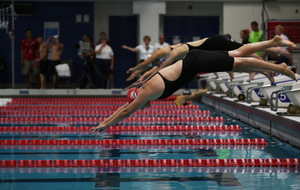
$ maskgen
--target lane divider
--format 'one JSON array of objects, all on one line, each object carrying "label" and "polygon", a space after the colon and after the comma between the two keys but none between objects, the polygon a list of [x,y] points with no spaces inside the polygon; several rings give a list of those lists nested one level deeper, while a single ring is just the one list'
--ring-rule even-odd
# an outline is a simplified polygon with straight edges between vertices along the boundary
[{"label": "lane divider", "polygon": [[293,172],[298,173],[299,171],[299,167],[105,167],[92,166],[88,167],[17,167],[0,167],[0,171],[3,173],[6,172],[13,173],[17,172],[22,173],[85,173],[83,174],[90,173],[94,174],[97,173],[126,173],[149,172],[153,173],[162,172],[179,172],[192,173],[190,172],[205,173],[219,172],[226,173],[289,173]]},{"label": "lane divider", "polygon": [[[66,122],[87,123],[91,123],[104,121],[107,118],[103,117],[70,117],[72,118],[66,117],[30,117],[32,118],[24,117],[3,117],[1,118],[0,119],[0,123],[20,123],[24,122],[35,123],[53,123]],[[166,123],[187,122],[218,122],[222,123],[226,121],[224,117],[131,117],[124,120],[122,122],[129,123],[142,122],[147,123],[151,122],[154,123],[158,122],[162,123]]]},{"label": "lane divider", "polygon": [[93,159],[91,160],[38,160],[0,160],[0,167],[299,167],[299,158],[284,158],[283,160],[279,158],[273,159],[263,159],[259,158],[259,159],[221,159],[195,159],[178,159],[180,160],[172,159],[160,159],[162,160],[154,159],[146,159],[142,160],[138,159],[131,160],[129,159],[123,160],[119,159],[115,160],[111,159],[106,160],[102,159],[98,160]]},{"label": "lane divider", "polygon": [[69,139],[65,139],[59,140],[55,139],[53,140],[49,139],[45,140],[39,139],[20,139],[18,140],[0,140],[0,145],[268,145],[265,139],[128,139],[101,139],[103,140],[95,139],[97,140],[91,139],[86,140],[84,139],[77,139],[73,140]]},{"label": "lane divider", "polygon": [[[60,103],[65,104],[69,102],[71,102],[75,104],[78,103],[94,102],[96,103],[102,101],[106,103],[108,102],[119,101],[127,101],[127,98],[125,97],[121,97],[105,98],[94,98],[90,97],[92,98],[12,98],[12,103],[22,103],[27,102],[35,104],[44,104],[48,102],[55,103]],[[162,100],[154,100],[154,102],[166,102],[175,100],[178,97],[176,96],[171,96],[167,98]]]},{"label": "lane divider", "polygon": [[[41,107],[41,109],[35,110],[10,110],[0,113],[0,117],[38,117],[36,116],[42,117],[47,116],[51,117],[76,116],[83,117],[81,116],[86,116],[105,117],[110,115],[114,113],[114,112],[115,111],[110,108],[104,109],[106,108],[97,109],[93,108],[89,108],[82,110],[72,110],[75,108],[66,108],[58,110],[47,110],[46,111],[44,107]],[[211,115],[211,112],[208,110],[145,110],[141,111],[139,110],[132,115],[135,116],[145,116],[150,117],[150,116],[154,117],[165,116],[163,117],[178,116],[196,116],[207,117]],[[64,110],[66,109],[71,109],[69,110]]]},{"label": "lane divider", "polygon": [[[74,102],[73,105],[54,105],[58,103],[55,102],[48,105],[44,105],[42,104],[38,105],[30,104],[26,105],[22,104],[20,105],[12,105],[8,104],[5,106],[0,108],[0,111],[7,111],[20,110],[24,111],[27,110],[50,110],[55,110],[59,111],[60,110],[98,110],[115,110],[126,103],[127,101],[126,102],[117,104],[111,104],[106,102],[105,105],[97,103],[96,104],[88,105],[78,105],[77,102]],[[153,105],[150,107],[145,109],[145,111],[152,110],[200,110],[200,106],[196,105],[186,106],[179,106],[172,104],[165,104],[161,105]]]},{"label": "lane divider", "polygon": [[[194,126],[166,126],[162,125],[164,126],[117,126],[113,127],[113,126],[109,127],[106,131],[242,131],[242,129],[239,125],[235,125],[213,126],[209,125],[209,126],[200,125]],[[0,132],[3,131],[89,131],[96,126],[78,126],[80,127],[74,126],[66,126],[68,127],[62,126],[44,126],[46,127],[40,126],[30,126],[14,127],[2,126],[4,127],[0,127]]]},{"label": "lane divider", "polygon": [[0,144],[0,148],[7,150],[8,149],[30,150],[55,150],[59,149],[61,150],[66,149],[70,150],[71,149],[75,150],[78,149],[92,149],[96,150],[103,149],[153,149],[160,149],[185,150],[202,149],[206,150],[211,149],[232,149],[237,150],[252,149],[256,149],[263,150],[268,146],[266,145],[34,145],[36,146],[28,145],[5,145],[1,146]]},{"label": "lane divider", "polygon": [[[225,136],[223,135],[233,136],[237,136],[242,134],[242,131],[111,131],[113,130],[107,131],[107,130],[101,133],[98,133],[98,135],[105,134],[111,134],[111,135],[115,134],[120,135],[120,134],[141,135],[147,136],[154,135],[204,135],[213,136],[220,135]],[[68,130],[60,131],[55,131],[57,130],[49,131],[34,131],[28,130],[30,131],[0,131],[0,134],[4,134],[23,135],[37,135],[41,134],[50,135],[64,135],[68,134],[81,135],[89,135],[93,136],[90,131],[77,131],[79,130],[73,131],[66,131]]]}]

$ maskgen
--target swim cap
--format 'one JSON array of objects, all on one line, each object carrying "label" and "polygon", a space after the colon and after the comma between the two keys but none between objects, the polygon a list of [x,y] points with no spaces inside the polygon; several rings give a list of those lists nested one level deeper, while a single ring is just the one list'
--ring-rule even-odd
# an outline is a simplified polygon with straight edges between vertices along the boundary
[{"label": "swim cap", "polygon": [[[146,60],[151,57],[151,54],[148,54],[145,59]],[[148,67],[153,67],[153,63],[152,62],[148,64]]]},{"label": "swim cap", "polygon": [[128,102],[131,103],[136,98],[140,91],[138,88],[134,87],[132,88],[130,88],[127,94]]},{"label": "swim cap", "polygon": [[167,59],[167,57],[163,58],[161,58],[158,63],[158,67],[161,67]]}]

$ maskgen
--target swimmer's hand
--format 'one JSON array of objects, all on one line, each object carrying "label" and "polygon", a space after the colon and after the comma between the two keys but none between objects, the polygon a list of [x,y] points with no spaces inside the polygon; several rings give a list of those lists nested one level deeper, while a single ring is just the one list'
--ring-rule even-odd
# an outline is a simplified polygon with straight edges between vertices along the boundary
[{"label": "swimmer's hand", "polygon": [[135,82],[138,83],[142,83],[146,82],[146,79],[144,79],[145,77],[145,75],[143,75]]},{"label": "swimmer's hand", "polygon": [[103,124],[100,124],[96,127],[91,129],[91,133],[93,134],[97,132],[97,131],[102,132],[106,130],[107,128],[108,130],[108,126],[107,126]]},{"label": "swimmer's hand", "polygon": [[133,68],[130,68],[126,73],[128,74],[133,73]]},{"label": "swimmer's hand", "polygon": [[137,81],[133,83],[132,84],[125,88],[123,88],[123,91],[127,90],[133,87],[139,87],[143,85],[144,83],[145,82],[147,81],[141,81],[142,82]]},{"label": "swimmer's hand", "polygon": [[136,76],[135,72],[134,74],[133,72],[126,80],[126,81],[130,81],[134,79]]}]

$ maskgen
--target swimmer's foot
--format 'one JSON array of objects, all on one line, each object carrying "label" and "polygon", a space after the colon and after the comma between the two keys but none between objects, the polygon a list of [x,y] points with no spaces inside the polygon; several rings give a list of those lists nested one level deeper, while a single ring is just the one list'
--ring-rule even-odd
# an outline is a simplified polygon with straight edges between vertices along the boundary
[{"label": "swimmer's foot", "polygon": [[249,74],[249,78],[247,82],[249,82],[253,80],[256,74],[257,73],[253,72]]},{"label": "swimmer's foot", "polygon": [[203,89],[199,90],[195,92],[192,93],[193,98],[196,98],[206,93],[208,89]]},{"label": "swimmer's foot", "polygon": [[266,72],[261,72],[261,74],[265,75],[269,80],[272,85],[275,81],[274,78],[275,73],[272,71],[264,71]]},{"label": "swimmer's foot", "polygon": [[234,78],[234,73],[232,72],[226,72],[228,73],[230,77],[230,80],[231,82]]},{"label": "swimmer's foot", "polygon": [[279,54],[291,60],[292,60],[292,57],[290,53],[282,47],[276,47]]},{"label": "swimmer's foot", "polygon": [[287,47],[285,46],[294,47],[294,48],[298,46],[292,42],[291,41],[282,39],[280,36],[276,35],[273,39],[273,41],[274,41],[276,45],[274,46],[280,46]]},{"label": "swimmer's foot", "polygon": [[282,70],[281,74],[282,72],[282,74],[287,76],[291,78],[296,81],[298,81],[293,71],[288,68],[287,64],[283,62],[284,63],[282,63],[278,65]]}]

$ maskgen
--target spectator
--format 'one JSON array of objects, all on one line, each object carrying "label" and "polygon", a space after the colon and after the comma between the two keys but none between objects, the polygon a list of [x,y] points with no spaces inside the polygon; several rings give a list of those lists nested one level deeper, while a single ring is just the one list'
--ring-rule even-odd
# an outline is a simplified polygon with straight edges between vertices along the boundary
[{"label": "spectator", "polygon": [[155,43],[154,47],[154,51],[155,53],[158,49],[162,49],[161,48],[170,46],[169,43],[165,42],[165,36],[164,35],[160,35],[159,38],[159,43]]},{"label": "spectator", "polygon": [[[285,34],[284,36],[284,29],[281,25],[277,25],[275,28],[275,34],[286,40],[290,40],[289,39]],[[294,63],[289,59],[288,58],[283,56],[279,54],[278,53],[279,58],[275,61],[275,64],[279,64],[283,62],[287,64],[291,63],[290,62],[290,60],[292,65]],[[292,48],[290,47],[283,47],[284,49],[290,53],[292,52]]]},{"label": "spectator", "polygon": [[[93,64],[94,58],[94,54],[95,54],[94,50],[95,48],[93,42],[91,40],[91,36],[87,34],[83,36],[83,41],[86,42],[90,43],[90,47],[91,51],[88,53],[82,54],[82,57],[83,55],[86,62],[85,66],[84,64],[85,73],[88,74],[90,73],[91,77],[91,79],[94,86],[95,84],[95,69]],[[80,88],[86,88],[87,77],[85,76],[83,79],[82,84],[81,82]]]},{"label": "spectator", "polygon": [[107,88],[107,81],[109,77],[110,70],[113,70],[114,64],[114,56],[112,48],[108,45],[107,44],[107,39],[108,38],[104,37],[100,40],[101,42],[101,44],[100,44],[95,47],[95,52],[96,56],[95,65],[98,70],[101,73],[97,73],[95,78],[96,82],[96,88]]},{"label": "spectator", "polygon": [[29,28],[28,30],[27,28],[26,33],[27,38],[22,41],[21,48],[21,60],[22,70],[22,74],[25,75],[26,85],[27,88],[29,88],[29,74],[32,69],[34,75],[36,76],[38,84],[38,86],[40,86],[39,81],[39,76],[40,72],[36,60],[39,48],[39,44],[36,39],[32,37],[32,32]]},{"label": "spectator", "polygon": [[154,46],[150,45],[151,38],[148,36],[144,36],[144,38],[143,39],[145,44],[141,44],[135,47],[136,48],[129,47],[125,45],[122,46],[122,48],[127,49],[133,52],[139,52],[140,56],[139,54],[140,58],[139,63],[140,63],[146,60],[146,56],[153,53],[154,51]]},{"label": "spectator", "polygon": [[[252,21],[254,22],[251,22],[251,27],[253,31],[253,33],[252,31],[249,38],[249,42],[252,43],[256,42],[260,42],[262,37],[262,31],[258,29],[258,23],[256,21]],[[261,56],[261,52],[257,52],[258,55]]]},{"label": "spectator", "polygon": [[246,44],[249,43],[249,36],[246,30],[241,30],[240,32],[240,36],[242,40],[242,44]]},{"label": "spectator", "polygon": [[[57,35],[49,37],[49,38],[46,43],[47,44],[49,44],[49,49],[50,48],[52,48],[51,63],[50,70],[51,68],[51,77],[53,81],[53,88],[57,88],[56,75],[56,70],[55,66],[61,64],[61,55],[63,51],[64,47],[64,46],[59,40],[59,36]],[[51,44],[50,45],[49,42],[52,38],[53,39],[53,43]]]},{"label": "spectator", "polygon": [[[96,45],[97,45],[101,44],[101,40],[104,36],[105,37],[107,38],[106,33],[102,31],[100,34],[100,39]],[[106,44],[110,46],[112,49],[112,45],[110,41],[108,39]]]},{"label": "spectator", "polygon": [[35,59],[40,67],[40,73],[41,89],[46,89],[46,71],[49,64],[48,55],[48,47],[46,43],[44,42],[44,38],[42,35],[38,36],[39,48],[38,54],[38,58]]},{"label": "spectator", "polygon": [[[109,79],[111,87],[112,88],[114,88],[114,81],[113,70],[113,66],[111,70],[110,69]],[[97,45],[101,44],[101,38],[106,37],[106,33],[102,31],[100,34],[100,39]],[[112,49],[112,45],[111,42],[107,40],[106,44],[110,46]]]}]

